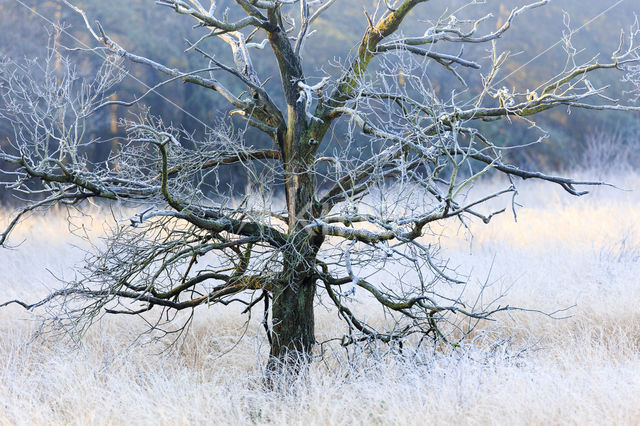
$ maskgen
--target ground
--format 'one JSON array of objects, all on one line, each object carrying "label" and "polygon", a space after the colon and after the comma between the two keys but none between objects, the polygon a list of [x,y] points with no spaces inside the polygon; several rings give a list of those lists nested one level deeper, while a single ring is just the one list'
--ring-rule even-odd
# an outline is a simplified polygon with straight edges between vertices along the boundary
[{"label": "ground", "polygon": [[[349,359],[338,345],[328,350],[327,362],[315,362],[308,375],[278,391],[265,391],[261,384],[266,346],[255,321],[250,324],[246,338],[236,345],[245,323],[235,310],[200,309],[181,347],[162,355],[163,344],[132,344],[141,325],[129,318],[110,318],[89,330],[79,350],[63,339],[50,338],[30,339],[39,322],[27,313],[15,307],[0,309],[0,424],[366,424],[634,424],[640,417],[640,281],[640,177],[630,174],[611,178],[623,189],[601,188],[578,200],[546,184],[524,182],[517,224],[508,214],[495,218],[491,224],[471,223],[471,243],[455,225],[441,231],[446,254],[480,280],[489,279],[497,293],[510,289],[503,303],[551,311],[574,306],[559,320],[535,313],[517,313],[486,324],[477,344],[451,353],[423,351],[414,356],[399,357],[382,348],[376,353]],[[55,212],[25,222],[12,241],[27,240],[18,249],[0,252],[0,286],[3,300],[19,295],[32,300],[58,284],[57,280],[72,277],[71,266],[80,259],[79,241],[68,235],[63,217]],[[332,313],[318,309],[317,336],[341,336],[344,330]],[[87,233],[99,232],[101,218],[87,224]],[[1,213],[0,222],[9,217],[6,210]]]}]

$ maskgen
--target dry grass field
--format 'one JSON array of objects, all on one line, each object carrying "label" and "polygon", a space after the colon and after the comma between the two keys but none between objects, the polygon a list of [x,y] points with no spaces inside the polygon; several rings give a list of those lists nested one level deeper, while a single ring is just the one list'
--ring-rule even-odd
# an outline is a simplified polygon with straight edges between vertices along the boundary
[{"label": "dry grass field", "polygon": [[[180,347],[161,355],[162,343],[131,345],[143,325],[129,318],[107,318],[89,331],[79,348],[55,337],[31,339],[38,320],[16,306],[0,310],[0,424],[407,424],[640,424],[640,177],[629,175],[612,180],[629,191],[601,188],[578,200],[549,185],[524,182],[517,224],[510,215],[497,216],[491,224],[473,223],[471,243],[456,228],[442,230],[445,253],[480,280],[489,276],[494,288],[510,290],[503,303],[550,311],[573,306],[561,320],[534,313],[517,313],[486,325],[488,343],[465,347],[452,353],[432,352],[428,347],[414,357],[379,352],[349,360],[339,345],[329,352],[326,362],[315,362],[308,374],[276,392],[263,389],[261,377],[265,346],[257,324],[251,323],[245,338],[236,345],[245,322],[236,309],[201,309]],[[72,277],[72,265],[81,259],[80,242],[67,234],[64,218],[55,212],[43,217],[34,217],[20,227],[13,241],[26,240],[18,249],[0,251],[0,284],[2,301],[18,296],[33,300],[57,284],[56,278]],[[335,314],[318,308],[318,336],[342,335],[342,325],[337,323]],[[89,225],[88,232],[98,232],[100,219]]]}]

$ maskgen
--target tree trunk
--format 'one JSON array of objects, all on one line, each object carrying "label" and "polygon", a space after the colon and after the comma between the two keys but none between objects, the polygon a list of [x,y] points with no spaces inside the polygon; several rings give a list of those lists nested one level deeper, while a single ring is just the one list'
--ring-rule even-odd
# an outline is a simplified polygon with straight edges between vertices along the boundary
[{"label": "tree trunk", "polygon": [[268,368],[272,370],[285,365],[294,365],[303,364],[309,361],[312,348],[315,342],[314,321],[315,278],[307,276],[297,285],[292,285],[285,283],[274,293],[272,309],[273,325],[273,335]]},{"label": "tree trunk", "polygon": [[317,253],[323,241],[322,235],[310,232],[304,227],[313,219],[314,203],[311,180],[306,169],[304,173],[291,173],[287,182],[289,211],[289,246],[283,253],[283,270],[273,294],[272,314],[273,328],[269,366],[272,370],[275,366],[299,366],[309,361],[312,348],[315,342],[314,327],[314,302],[316,291],[315,265]]},{"label": "tree trunk", "polygon": [[315,219],[319,211],[314,194],[314,154],[318,145],[310,136],[304,100],[300,98],[300,83],[304,83],[305,79],[299,56],[294,52],[291,42],[283,28],[279,13],[273,8],[267,11],[270,25],[267,31],[267,36],[278,63],[287,107],[286,128],[279,129],[277,140],[285,172],[285,188],[288,222],[288,244],[283,253],[283,269],[273,294],[272,315],[273,326],[272,341],[268,368],[277,370],[281,367],[303,365],[310,360],[311,351],[315,342],[314,329],[315,269],[316,257],[323,240],[322,236],[309,232],[305,227]]},{"label": "tree trunk", "polygon": [[295,370],[309,361],[312,348],[315,343],[314,326],[314,302],[316,291],[316,257],[323,240],[322,235],[308,230],[305,226],[312,221],[316,209],[310,170],[314,164],[310,161],[297,163],[287,175],[287,198],[289,218],[289,246],[283,253],[283,270],[273,294],[272,314],[273,328],[269,365],[270,370],[291,367]]}]

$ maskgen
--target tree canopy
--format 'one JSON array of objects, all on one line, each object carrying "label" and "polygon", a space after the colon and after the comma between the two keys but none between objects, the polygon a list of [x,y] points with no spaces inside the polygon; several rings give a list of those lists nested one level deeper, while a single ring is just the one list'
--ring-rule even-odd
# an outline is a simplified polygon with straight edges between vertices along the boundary
[{"label": "tree canopy", "polygon": [[[320,19],[341,3],[335,0],[237,0],[204,5],[196,0],[158,0],[159,10],[180,15],[196,27],[184,53],[200,59],[167,64],[123,44],[78,6],[64,2],[79,15],[92,38],[90,51],[104,56],[100,68],[83,77],[61,47],[61,27],[52,35],[46,59],[25,61],[5,59],[0,67],[1,115],[14,129],[8,148],[0,151],[10,190],[33,195],[0,236],[3,246],[21,218],[34,210],[92,200],[134,202],[139,213],[114,223],[105,244],[97,246],[75,279],[39,302],[10,301],[31,309],[58,303],[61,309],[54,321],[77,330],[103,314],[157,315],[150,324],[155,331],[177,330],[172,313],[217,305],[244,304],[246,314],[262,304],[271,367],[307,359],[315,347],[314,310],[320,298],[327,299],[345,326],[342,345],[374,341],[390,343],[429,338],[438,344],[453,344],[467,336],[477,322],[514,307],[468,301],[457,289],[468,280],[439,255],[440,243],[432,227],[446,220],[490,220],[515,205],[519,179],[537,179],[558,185],[574,197],[586,193],[582,187],[603,184],[550,174],[508,162],[504,148],[493,140],[490,131],[514,120],[528,125],[533,134],[511,144],[524,149],[542,137],[535,116],[559,108],[638,113],[640,109],[590,78],[594,72],[617,73],[627,86],[627,100],[640,92],[638,24],[623,33],[605,61],[593,56],[582,61],[570,31],[565,34],[565,67],[521,87],[504,85],[510,54],[497,45],[523,17],[546,6],[547,0],[520,5],[497,17],[483,12],[476,2],[403,26],[430,11],[428,0],[379,1],[363,17],[365,23],[357,45],[329,70],[304,66],[324,25]],[[120,119],[125,135],[112,141],[107,159],[95,162],[85,152],[102,141],[88,133],[89,120],[114,106],[134,108],[150,93],[175,80],[225,101],[237,122],[196,119],[204,128],[197,134],[141,107]],[[128,74],[129,63],[145,67],[165,79],[133,101],[113,97]],[[373,325],[359,315],[354,298],[358,290],[380,305],[389,321]],[[504,176],[505,188],[488,193],[471,190],[484,175]],[[220,178],[231,165],[244,176],[242,187],[226,184]],[[434,68],[453,75],[458,88],[443,90]],[[505,208],[490,209],[491,200],[503,200]],[[264,64],[267,60],[277,64],[277,76]],[[253,143],[254,134],[261,134],[265,144]],[[340,38],[327,30],[325,37]]]}]

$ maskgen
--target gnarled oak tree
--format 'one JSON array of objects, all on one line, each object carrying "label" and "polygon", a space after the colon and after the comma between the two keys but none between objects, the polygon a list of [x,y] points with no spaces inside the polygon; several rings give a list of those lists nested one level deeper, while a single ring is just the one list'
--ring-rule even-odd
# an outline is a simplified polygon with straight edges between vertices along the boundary
[{"label": "gnarled oak tree", "polygon": [[[509,307],[468,307],[461,298],[441,291],[442,286],[462,283],[464,279],[437,256],[439,244],[427,237],[434,222],[475,217],[487,222],[503,210],[485,212],[487,202],[507,193],[515,196],[517,179],[538,179],[557,184],[573,195],[583,194],[577,186],[601,184],[527,170],[505,162],[502,149],[481,131],[513,119],[532,123],[532,116],[555,107],[639,111],[637,107],[617,103],[587,79],[596,70],[619,72],[635,93],[639,90],[637,24],[621,36],[620,45],[607,61],[578,62],[569,48],[567,67],[538,87],[511,89],[499,87],[500,71],[510,55],[498,52],[495,43],[520,16],[549,2],[544,0],[518,7],[494,30],[487,30],[491,15],[469,20],[448,13],[438,18],[421,16],[421,0],[380,1],[374,13],[364,13],[368,25],[358,45],[335,72],[305,75],[302,58],[313,53],[313,31],[319,17],[342,0],[235,0],[227,11],[192,0],[160,0],[155,3],[192,20],[199,32],[184,54],[201,55],[208,67],[184,71],[135,54],[115,42],[99,24],[91,24],[84,11],[68,3],[83,19],[105,61],[94,80],[80,79],[64,56],[53,49],[46,61],[26,63],[4,59],[0,65],[1,117],[16,129],[10,147],[0,152],[0,163],[10,179],[2,184],[11,191],[33,194],[0,237],[3,245],[22,216],[33,210],[94,199],[134,201],[140,211],[129,220],[116,222],[107,240],[79,272],[79,278],[35,304],[13,301],[31,309],[58,302],[67,321],[90,320],[101,312],[149,315],[148,311],[160,311],[158,326],[171,318],[166,313],[219,304],[242,303],[250,310],[263,305],[272,363],[308,356],[314,345],[314,305],[321,292],[349,327],[342,344],[364,340],[399,341],[411,335],[430,335],[437,340],[449,339],[443,324],[456,324],[455,318],[482,319]],[[219,94],[232,106],[235,125],[210,123],[202,138],[165,123],[147,112],[121,120],[128,136],[115,145],[108,160],[94,165],[82,153],[87,145],[96,143],[85,132],[89,118],[110,104],[132,106],[144,97],[127,102],[110,100],[128,61],[150,67],[171,81],[178,80]],[[357,289],[379,303],[391,320],[385,328],[367,322],[350,303]],[[278,65],[280,81],[276,86],[258,73],[252,61],[252,49],[269,49]],[[479,177],[489,174],[507,175],[510,183],[501,191],[479,195],[467,191]],[[429,77],[429,68],[442,66],[460,81],[460,90],[440,94]],[[219,184],[219,172],[234,165],[250,184],[245,189]],[[425,18],[423,34],[404,35],[402,23],[411,16]],[[245,139],[247,125],[266,136],[272,145],[262,150]],[[490,56],[474,60],[463,54],[462,46],[486,44]],[[211,43],[226,43],[231,54],[227,63],[208,52]],[[277,203],[278,191],[284,194],[284,205]]]}]

